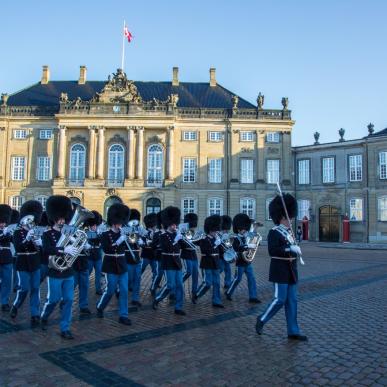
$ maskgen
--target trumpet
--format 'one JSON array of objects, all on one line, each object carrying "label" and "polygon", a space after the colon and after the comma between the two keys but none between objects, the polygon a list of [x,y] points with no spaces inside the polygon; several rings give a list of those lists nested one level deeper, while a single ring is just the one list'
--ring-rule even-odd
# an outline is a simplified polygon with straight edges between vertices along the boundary
[{"label": "trumpet", "polygon": [[46,229],[46,227],[36,225],[35,220],[33,215],[26,215],[19,222],[21,226],[26,228],[28,230],[33,230],[33,241],[36,241],[41,238],[43,234]]},{"label": "trumpet", "polygon": [[235,234],[227,233],[222,233],[224,234],[217,233],[217,235],[221,240],[221,246],[223,249],[224,253],[223,257],[226,262],[228,263],[232,263],[236,260],[237,254],[234,249],[233,246],[233,241],[235,237]]},{"label": "trumpet", "polygon": [[179,225],[179,231],[182,235],[182,240],[191,248],[196,250],[197,247],[194,243],[204,238],[205,236],[204,232],[200,231],[194,232],[193,231],[189,229],[189,224],[187,223],[183,223]]}]

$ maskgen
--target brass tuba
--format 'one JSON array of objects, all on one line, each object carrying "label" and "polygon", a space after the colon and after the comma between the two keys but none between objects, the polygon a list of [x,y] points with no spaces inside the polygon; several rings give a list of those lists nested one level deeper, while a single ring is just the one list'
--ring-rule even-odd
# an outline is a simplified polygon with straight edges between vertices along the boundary
[{"label": "brass tuba", "polygon": [[77,253],[73,256],[65,253],[63,256],[57,256],[55,255],[49,256],[49,267],[53,268],[61,272],[70,268],[71,268],[76,259],[83,249],[87,241],[87,234],[79,228],[85,223],[85,221],[94,217],[94,213],[79,205],[77,205],[73,216],[69,224],[63,227],[61,237],[57,243],[56,247],[64,248],[69,245],[73,246],[77,249]]},{"label": "brass tuba", "polygon": [[246,233],[246,244],[254,244],[257,246],[253,249],[247,249],[249,250],[243,252],[242,257],[247,263],[251,263],[255,257],[257,251],[260,243],[262,241],[262,237],[259,233],[258,231],[259,223],[255,222],[251,225],[250,231]]}]

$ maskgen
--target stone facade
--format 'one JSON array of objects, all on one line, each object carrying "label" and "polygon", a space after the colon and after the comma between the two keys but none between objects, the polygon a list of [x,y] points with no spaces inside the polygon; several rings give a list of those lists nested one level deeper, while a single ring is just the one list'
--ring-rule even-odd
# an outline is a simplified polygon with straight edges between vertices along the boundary
[{"label": "stone facade", "polygon": [[[267,217],[266,203],[275,193],[275,184],[270,183],[267,167],[270,160],[279,160],[279,175],[285,190],[292,191],[293,184],[291,142],[292,120],[286,97],[282,102],[282,109],[263,109],[263,96],[259,95],[256,107],[217,84],[214,69],[210,70],[210,83],[186,84],[178,80],[178,71],[174,68],[174,86],[170,81],[151,86],[129,81],[124,73],[119,70],[105,82],[86,82],[86,68],[82,65],[79,84],[51,81],[49,69],[45,66],[41,83],[14,95],[3,97],[0,119],[0,146],[4,156],[0,160],[0,185],[1,201],[18,207],[23,200],[46,197],[52,194],[63,194],[78,199],[83,206],[105,213],[108,205],[119,199],[144,213],[152,210],[150,203],[159,203],[161,208],[173,204],[183,207],[183,201],[189,199],[198,213],[201,225],[206,216],[213,211],[235,215],[248,205],[252,217],[264,223],[264,235],[271,224]],[[221,159],[219,182],[210,183],[210,174],[214,174],[217,182],[217,172],[210,172],[210,159]],[[187,158],[194,160],[194,176],[187,179],[192,182],[184,182],[184,163]],[[49,179],[42,179],[38,157],[49,157]],[[112,157],[121,157],[119,163],[123,163],[122,176],[114,175]],[[155,161],[161,163],[160,171],[150,177],[149,170]],[[170,94],[161,97],[152,93],[167,85]],[[124,155],[111,154],[112,145],[120,145]],[[151,159],[148,153],[153,144],[161,151]],[[74,166],[83,166],[83,173],[71,171]],[[24,164],[20,167],[15,157],[24,157]],[[246,158],[250,171],[243,171]],[[77,153],[73,148],[76,143],[81,151]],[[184,94],[189,87],[192,91],[189,96]],[[194,106],[187,106],[195,99]]]}]

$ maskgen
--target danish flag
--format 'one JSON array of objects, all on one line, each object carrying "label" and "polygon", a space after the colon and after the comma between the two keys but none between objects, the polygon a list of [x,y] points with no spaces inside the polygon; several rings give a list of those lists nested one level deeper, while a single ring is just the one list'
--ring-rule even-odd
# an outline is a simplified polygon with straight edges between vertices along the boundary
[{"label": "danish flag", "polygon": [[133,37],[131,33],[125,25],[124,30],[124,35],[127,39],[129,43],[130,43]]}]

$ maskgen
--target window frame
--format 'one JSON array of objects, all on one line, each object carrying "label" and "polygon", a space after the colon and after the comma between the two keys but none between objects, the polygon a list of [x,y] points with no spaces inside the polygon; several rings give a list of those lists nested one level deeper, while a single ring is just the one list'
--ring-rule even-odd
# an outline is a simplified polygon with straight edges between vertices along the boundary
[{"label": "window frame", "polygon": [[[298,199],[297,202],[298,209],[297,214],[297,219],[298,221],[302,221],[305,215],[306,216],[307,216],[308,220],[310,220],[310,215],[311,201],[308,199]],[[301,206],[302,207],[300,204],[300,202],[308,202],[308,204],[307,213],[305,214],[304,211],[301,215],[300,210]],[[304,208],[303,210],[305,210]]]},{"label": "window frame", "polygon": [[[276,158],[277,159],[266,159],[266,183],[269,184],[277,184],[277,182],[280,182],[281,174],[281,166],[280,159]],[[278,162],[278,181],[273,182],[269,181],[269,162],[272,162],[270,161],[274,161]]]},{"label": "window frame", "polygon": [[[348,155],[348,160],[347,158],[348,166],[348,181],[351,182],[362,182],[363,180],[363,155],[360,153],[356,153],[358,154],[352,154]],[[352,179],[351,176],[351,170],[352,166],[351,165],[351,159],[356,158],[356,157],[360,157],[360,179]],[[355,175],[357,175],[357,171],[358,165],[355,165],[354,167],[355,171]]]},{"label": "window frame", "polygon": [[[69,182],[76,183],[83,183],[85,179],[86,175],[86,169],[87,151],[86,146],[82,143],[77,142],[79,143],[75,143],[70,146],[69,169]],[[80,162],[79,162],[81,151],[74,151],[74,148],[78,146],[82,148],[83,158],[84,158],[83,162],[83,165],[80,165]],[[73,152],[77,152],[78,155],[76,157],[77,165],[73,166],[72,163]],[[73,169],[74,170],[78,172],[73,176],[72,173]],[[79,173],[80,170],[83,173]]]},{"label": "window frame", "polygon": [[[256,199],[252,197],[241,197],[240,200],[239,205],[240,209],[240,213],[244,213],[248,215],[250,218],[251,219],[256,219]],[[244,212],[243,207],[243,201],[250,201],[252,202],[252,206],[251,213],[252,211],[252,216],[250,216],[248,212]]]},{"label": "window frame", "polygon": [[[300,159],[297,159],[297,184],[305,186],[306,185],[311,185],[311,159],[309,158],[304,158]],[[308,175],[307,173],[308,182],[306,183],[300,183],[300,175],[301,177],[300,170],[300,162],[305,162],[307,161],[308,163]]]},{"label": "window frame", "polygon": [[[240,132],[240,136],[239,138],[240,142],[254,142],[254,137],[255,132],[252,130],[241,130]],[[242,137],[245,135],[251,135],[251,139],[247,139]]]},{"label": "window frame", "polygon": [[[23,140],[27,139],[28,135],[28,133],[27,129],[13,129],[13,139],[16,140]],[[18,136],[17,133],[23,133],[23,136]]]},{"label": "window frame", "polygon": [[[122,144],[118,143],[114,143],[109,146],[108,151],[107,177],[109,183],[115,183],[120,184],[124,182],[125,176],[125,160],[126,162],[125,155],[125,148]],[[114,167],[110,164],[113,162],[113,156],[117,164],[121,156],[122,160],[122,165],[120,166]],[[121,150],[112,150],[113,147],[119,147]],[[112,176],[111,172],[114,172]],[[122,176],[119,176],[121,172]]]},{"label": "window frame", "polygon": [[[208,169],[207,173],[208,175],[208,179],[207,177],[208,184],[221,184],[223,181],[223,159],[221,158],[208,158]],[[219,161],[220,163],[220,168],[219,177],[220,177],[219,181],[212,181],[211,178],[211,163],[212,161],[217,162]],[[214,176],[216,176],[216,174],[214,171]]]},{"label": "window frame", "polygon": [[[379,151],[378,154],[378,174],[379,180],[387,180],[387,151]],[[385,158],[385,162],[383,165],[385,166],[384,177],[382,177],[382,167],[381,158],[381,154],[384,154]]]},{"label": "window frame", "polygon": [[[240,183],[243,184],[254,184],[254,167],[255,163],[253,158],[241,158],[240,161]],[[243,163],[251,164],[248,169],[246,164],[246,175],[245,177],[243,170],[244,172]],[[249,173],[251,169],[251,172],[251,179],[247,179],[248,176],[249,178],[250,176],[250,174],[247,176],[247,171],[249,171]],[[247,163],[248,160],[251,163]],[[245,179],[247,181],[244,181],[244,177]]]},{"label": "window frame", "polygon": [[[265,137],[266,144],[267,143],[280,143],[280,131],[267,131]],[[277,139],[273,138],[271,140],[270,136],[277,137]]]},{"label": "window frame", "polygon": [[[327,185],[336,183],[336,157],[333,155],[329,156],[321,156],[321,180],[322,184]],[[326,160],[327,159],[332,159],[333,161],[333,181],[324,182],[324,160]]]},{"label": "window frame", "polygon": [[[208,142],[222,142],[224,139],[224,132],[222,131],[208,131]],[[219,135],[219,139],[212,139],[211,136],[216,134],[217,135]]]},{"label": "window frame", "polygon": [[[224,200],[222,197],[218,197],[214,196],[216,197],[209,197],[207,200],[207,212],[208,216],[209,216],[216,214],[222,216],[224,212]],[[219,213],[215,212],[211,212],[211,204],[210,206],[211,201],[219,201]],[[216,207],[215,210],[216,212]]]},{"label": "window frame", "polygon": [[[39,139],[42,140],[51,140],[53,137],[53,130],[51,129],[40,129],[39,132]],[[41,135],[44,133],[50,133],[50,135],[49,136],[45,135],[46,136]]]},{"label": "window frame", "polygon": [[[383,222],[387,222],[387,195],[382,195],[377,198],[377,217],[378,221]],[[386,214],[385,219],[382,219],[381,212],[381,200],[382,200],[384,199],[386,203],[385,204],[385,208],[383,208],[383,212],[384,210]]]},{"label": "window frame", "polygon": [[[198,137],[198,135],[197,130],[185,130],[183,131],[182,132],[182,141],[189,141],[187,142],[197,141]],[[187,136],[188,134],[192,134],[194,135],[193,137],[195,138],[185,138],[186,134]]]},{"label": "window frame", "polygon": [[[14,181],[25,181],[26,179],[26,168],[27,160],[25,156],[11,156],[11,180]],[[15,162],[18,158],[19,159],[23,161],[22,165],[15,166]],[[20,174],[20,178],[19,179],[16,175],[17,171],[19,176]]]},{"label": "window frame", "polygon": [[[348,204],[349,206],[349,220],[352,222],[362,222],[364,219],[364,202],[362,197],[350,197],[349,200]],[[361,211],[361,219],[352,219],[352,212],[353,210],[356,211]],[[359,200],[361,203],[361,208],[354,208],[352,207],[351,202],[354,200]]]},{"label": "window frame", "polygon": [[[147,153],[147,161],[146,180],[148,186],[157,186],[161,185],[164,180],[164,149],[162,145],[158,143],[153,143],[148,146]],[[154,163],[157,164],[160,160],[160,166],[152,166],[152,169],[150,166],[151,157],[155,158]],[[150,153],[153,147],[159,148],[157,152]],[[155,171],[153,172],[151,177],[151,175],[151,171]]]},{"label": "window frame", "polygon": [[[52,178],[52,158],[51,156],[47,156],[39,155],[38,157],[37,155],[36,175],[36,180],[39,181],[50,181]],[[45,173],[43,177],[46,177],[46,178],[41,178],[40,174],[41,170],[40,161],[42,159],[47,159],[48,161],[48,166],[43,166],[43,170],[47,170],[47,178],[46,176]]]},{"label": "window frame", "polygon": [[272,221],[272,217],[271,219],[269,212],[269,208],[270,202],[275,198],[273,197],[269,197],[271,198],[266,198],[265,201],[265,217],[267,221]]},{"label": "window frame", "polygon": [[[22,195],[12,195],[14,196],[10,196],[8,202],[12,209],[17,209],[15,210],[20,211],[21,206],[23,205],[25,201],[25,197]],[[20,204],[17,205],[19,206],[16,206],[12,203],[15,198],[16,200],[16,198],[20,199]]]},{"label": "window frame", "polygon": [[[184,216],[188,213],[196,213],[197,211],[197,199],[193,197],[189,196],[190,197],[183,197],[181,200],[182,217],[184,218]],[[187,208],[187,212],[186,212],[184,204],[185,201],[192,201],[193,203],[193,208],[190,207],[192,206],[188,206],[191,208]]]},{"label": "window frame", "polygon": [[[186,184],[189,184],[196,183],[197,179],[197,158],[195,157],[183,157],[182,160],[182,168],[183,174],[182,172],[183,177],[182,182]],[[194,166],[188,165],[186,170],[185,161],[189,162],[193,162]],[[191,180],[192,174],[191,168],[192,169],[193,167],[193,180]],[[189,173],[186,177],[186,171]],[[188,177],[188,179],[185,178]]]}]

